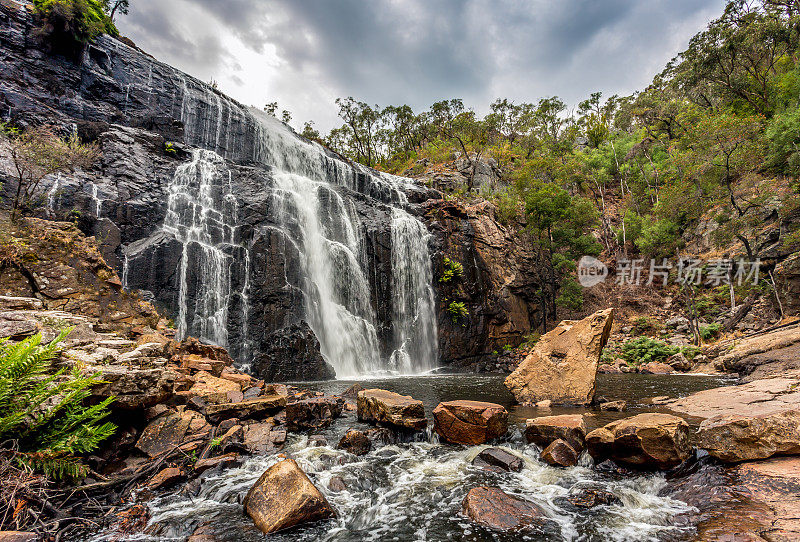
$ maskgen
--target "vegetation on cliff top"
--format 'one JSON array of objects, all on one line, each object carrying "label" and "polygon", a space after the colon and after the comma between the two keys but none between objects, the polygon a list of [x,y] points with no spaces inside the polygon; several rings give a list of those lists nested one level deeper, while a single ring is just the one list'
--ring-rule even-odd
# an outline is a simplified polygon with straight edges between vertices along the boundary
[{"label": "vegetation on cliff top", "polygon": [[[571,111],[558,97],[547,97],[531,103],[516,103],[499,98],[482,118],[457,99],[440,101],[421,113],[406,105],[378,107],[350,98],[336,100],[344,123],[323,138],[309,124],[303,134],[320,140],[338,152],[365,165],[397,173],[421,173],[428,165],[466,159],[472,167],[461,195],[476,192],[473,181],[478,161],[493,158],[503,175],[497,186],[481,187],[478,194],[497,203],[501,218],[521,222],[533,233],[539,248],[539,272],[545,280],[543,297],[577,307],[581,299],[569,278],[575,255],[598,253],[587,234],[595,227],[606,254],[622,257],[675,257],[683,247],[684,233],[693,231],[702,218],[711,216],[718,226],[712,237],[721,248],[739,244],[741,253],[752,259],[757,255],[756,240],[765,216],[777,215],[781,221],[796,215],[800,205],[800,32],[800,10],[794,1],[775,0],[729,1],[721,16],[691,40],[687,49],[670,62],[649,87],[630,96],[605,98],[597,91]],[[789,252],[800,249],[800,233],[781,228],[780,249]]]}]

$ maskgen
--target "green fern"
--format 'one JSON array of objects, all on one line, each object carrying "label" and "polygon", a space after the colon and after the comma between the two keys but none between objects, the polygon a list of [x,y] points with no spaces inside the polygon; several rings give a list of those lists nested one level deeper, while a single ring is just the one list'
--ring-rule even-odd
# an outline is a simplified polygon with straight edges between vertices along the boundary
[{"label": "green fern", "polygon": [[61,369],[53,372],[51,362],[59,343],[70,333],[67,328],[55,339],[42,347],[39,334],[17,343],[11,343],[6,340],[0,341],[0,442],[11,443],[17,461],[52,478],[80,477],[85,474],[85,468],[78,456],[95,450],[101,442],[113,435],[116,428],[113,424],[101,422],[109,413],[108,408],[114,398],[109,398],[95,405],[84,406],[93,386],[101,382],[96,375],[84,378],[78,370],[68,373]]}]

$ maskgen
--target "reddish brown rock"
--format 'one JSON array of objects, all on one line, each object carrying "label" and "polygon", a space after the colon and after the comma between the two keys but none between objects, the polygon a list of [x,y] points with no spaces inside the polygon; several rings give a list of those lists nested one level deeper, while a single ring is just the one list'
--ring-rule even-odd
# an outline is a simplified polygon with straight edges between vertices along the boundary
[{"label": "reddish brown rock", "polygon": [[583,450],[586,433],[586,427],[584,415],[570,415],[545,416],[527,420],[525,435],[527,442],[536,444],[543,448],[558,439],[565,440],[578,454]]},{"label": "reddish brown rock", "polygon": [[239,464],[239,457],[234,453],[230,453],[219,456],[211,457],[203,459],[200,459],[195,463],[194,468],[195,473],[199,474],[207,470],[217,467],[221,465],[225,468],[231,467]]},{"label": "reddish brown rock", "polygon": [[262,396],[252,399],[230,404],[218,404],[208,405],[206,409],[206,415],[213,424],[229,418],[247,419],[256,418],[262,418],[268,415],[286,407],[287,401],[286,396],[274,394]]},{"label": "reddish brown rock", "polygon": [[154,490],[173,485],[182,480],[185,476],[182,470],[176,467],[169,467],[160,471],[154,476],[150,480],[147,485],[149,489]]},{"label": "reddish brown rock", "polygon": [[562,467],[569,467],[577,465],[578,459],[578,454],[565,440],[557,439],[545,448],[540,455],[540,459],[551,466]]},{"label": "reddish brown rock", "polygon": [[458,400],[440,403],[433,411],[435,431],[447,442],[470,445],[477,445],[502,436],[507,432],[508,424],[508,413],[505,408],[498,404],[485,402]]},{"label": "reddish brown rock", "polygon": [[342,449],[354,455],[358,456],[367,454],[371,449],[371,441],[364,433],[355,429],[350,429],[341,439],[337,446],[338,449]]},{"label": "reddish brown rock", "polygon": [[690,455],[689,436],[689,426],[683,419],[668,414],[646,413],[613,422],[586,435],[586,444],[590,454],[598,462],[609,458],[624,466],[647,469],[667,469],[677,466]]},{"label": "reddish brown rock", "polygon": [[182,443],[191,423],[191,418],[177,414],[169,414],[160,417],[151,422],[143,431],[136,444],[136,448],[150,457],[155,457],[173,450]]},{"label": "reddish brown rock", "polygon": [[638,371],[643,374],[670,374],[674,371],[673,367],[666,363],[652,361],[639,366]]},{"label": "reddish brown rock", "polygon": [[0,542],[36,542],[40,539],[35,533],[18,531],[0,531]]},{"label": "reddish brown rock", "polygon": [[517,401],[524,404],[532,404],[546,399],[558,404],[589,404],[594,396],[596,373],[601,352],[610,335],[613,318],[613,309],[605,309],[579,321],[563,321],[554,329],[542,336],[531,353],[505,381],[505,385],[514,395]]},{"label": "reddish brown rock", "polygon": [[520,472],[525,464],[521,458],[500,448],[486,448],[479,453],[473,461],[474,465],[486,468],[490,470]]},{"label": "reddish brown rock", "polygon": [[261,531],[267,534],[290,528],[305,523],[327,519],[335,516],[335,511],[293,459],[285,459],[268,468],[247,494],[243,503],[246,513],[250,516]]},{"label": "reddish brown rock", "polygon": [[528,530],[540,530],[548,522],[542,509],[534,503],[509,495],[497,488],[487,487],[477,487],[470,490],[462,503],[462,511],[471,521],[491,530],[506,532],[512,532]]},{"label": "reddish brown rock", "polygon": [[359,420],[418,431],[423,430],[427,427],[423,403],[411,397],[380,389],[369,389],[358,392],[357,409]]}]

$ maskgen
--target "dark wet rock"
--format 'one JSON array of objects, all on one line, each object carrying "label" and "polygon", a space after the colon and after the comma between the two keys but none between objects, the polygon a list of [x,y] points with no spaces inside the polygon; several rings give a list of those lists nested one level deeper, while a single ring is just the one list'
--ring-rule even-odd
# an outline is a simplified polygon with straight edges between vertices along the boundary
[{"label": "dark wet rock", "polygon": [[320,351],[319,342],[311,329],[306,322],[299,322],[276,331],[262,341],[262,346],[259,354],[254,358],[252,366],[255,373],[264,380],[272,382],[329,380],[335,378],[335,371],[324,359]]},{"label": "dark wet rock", "polygon": [[579,454],[583,449],[586,432],[586,423],[583,415],[558,415],[556,416],[545,416],[527,420],[525,435],[527,442],[536,444],[543,448],[559,438],[565,441]]},{"label": "dark wet rock", "polygon": [[602,485],[588,482],[582,482],[571,487],[567,499],[569,503],[576,507],[586,509],[602,505],[608,506],[613,505],[622,505],[621,499],[613,493],[605,489]]},{"label": "dark wet rock", "polygon": [[349,399],[357,399],[359,392],[365,389],[361,384],[355,383],[344,392],[340,395],[343,397]]},{"label": "dark wet rock", "polygon": [[256,418],[262,418],[287,406],[287,398],[282,395],[273,394],[258,397],[254,399],[233,403],[214,404],[206,406],[206,415],[213,424],[229,418],[247,419]]},{"label": "dark wet rock", "polygon": [[186,542],[220,542],[220,539],[215,536],[212,522],[206,522],[195,529],[191,536],[190,535]]},{"label": "dark wet rock", "polygon": [[246,513],[250,516],[261,531],[268,534],[290,528],[301,524],[328,519],[336,515],[332,507],[293,459],[284,459],[269,468],[249,491],[243,503]]},{"label": "dark wet rock", "polygon": [[355,429],[350,429],[347,432],[338,443],[337,448],[342,449],[354,455],[358,456],[368,454],[372,446],[370,439],[362,432]]},{"label": "dark wet rock", "polygon": [[379,447],[392,445],[411,440],[410,438],[414,435],[407,430],[399,429],[392,429],[384,427],[376,427],[365,430],[365,434],[373,445],[373,447]]},{"label": "dark wet rock", "polygon": [[306,399],[290,403],[286,407],[286,423],[288,431],[318,430],[329,427],[335,419],[341,416],[344,402],[342,398],[324,397]]},{"label": "dark wet rock", "polygon": [[250,423],[242,427],[242,435],[240,443],[241,449],[247,453],[257,455],[262,455],[274,451],[283,446],[286,440],[286,430],[281,426],[276,426],[270,421],[258,423]]},{"label": "dark wet rock", "polygon": [[524,465],[524,461],[519,457],[500,448],[486,448],[479,453],[473,460],[473,465],[484,467],[491,467],[501,470],[499,471],[516,472],[521,471]]},{"label": "dark wet rock", "polygon": [[541,508],[532,502],[508,495],[498,488],[486,487],[477,487],[470,490],[462,503],[462,511],[471,521],[488,529],[501,532],[542,531],[549,521]]},{"label": "dark wet rock", "polygon": [[324,447],[328,445],[328,441],[326,437],[322,435],[311,435],[308,439],[308,446],[313,447]]},{"label": "dark wet rock", "polygon": [[427,425],[423,403],[411,397],[380,389],[361,390],[358,394],[357,406],[358,410],[358,419],[383,425],[419,431],[425,429]]},{"label": "dark wet rock", "polygon": [[474,401],[458,400],[439,403],[433,412],[435,431],[447,442],[470,445],[478,445],[505,435],[508,428],[508,412],[500,404]]},{"label": "dark wet rock", "polygon": [[613,422],[586,435],[586,445],[591,456],[598,462],[609,459],[628,467],[647,469],[668,469],[676,466],[689,457],[690,453],[689,436],[689,426],[683,419],[668,414],[646,413]]},{"label": "dark wet rock", "polygon": [[184,437],[188,431],[191,420],[189,417],[176,414],[171,414],[158,418],[145,427],[136,444],[136,448],[140,451],[151,457],[155,457],[168,452],[172,451],[183,442]]},{"label": "dark wet rock", "polygon": [[561,439],[557,439],[548,445],[540,454],[540,459],[551,466],[562,467],[569,467],[577,465],[578,459],[578,454],[567,442]]}]

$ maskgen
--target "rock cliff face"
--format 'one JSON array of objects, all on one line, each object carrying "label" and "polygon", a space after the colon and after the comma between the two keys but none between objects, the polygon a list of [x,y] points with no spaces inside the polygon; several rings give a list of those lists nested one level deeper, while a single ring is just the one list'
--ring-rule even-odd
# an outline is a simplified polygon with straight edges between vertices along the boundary
[{"label": "rock cliff face", "polygon": [[[87,47],[79,63],[48,55],[36,38],[29,5],[12,0],[0,0],[0,115],[22,126],[48,124],[99,144],[103,156],[93,170],[48,179],[44,217],[74,220],[85,233],[97,236],[105,261],[119,272],[126,289],[135,290],[172,316],[180,333],[225,346],[240,363],[270,363],[269,345],[297,329],[311,328],[315,334],[301,347],[309,360],[317,346],[341,377],[383,368],[413,373],[443,363],[474,361],[503,345],[518,343],[532,322],[531,281],[519,271],[524,254],[493,219],[489,208],[457,209],[437,200],[437,193],[405,179],[367,170],[299,137],[291,129],[260,111],[242,105],[201,82],[120,41],[104,36]],[[465,265],[465,281],[457,294],[437,283],[443,255],[452,255]],[[453,323],[445,309],[453,299],[463,299],[471,313],[466,325]],[[424,217],[429,231],[414,217]],[[5,190],[14,188],[6,176]]]}]

